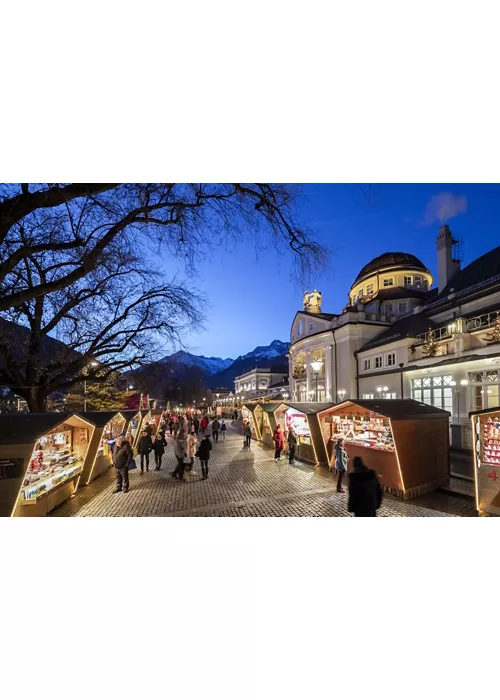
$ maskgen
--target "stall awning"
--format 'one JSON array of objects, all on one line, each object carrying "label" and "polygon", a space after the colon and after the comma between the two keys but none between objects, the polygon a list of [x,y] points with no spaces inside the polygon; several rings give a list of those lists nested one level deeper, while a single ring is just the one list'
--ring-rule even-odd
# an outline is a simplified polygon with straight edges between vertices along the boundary
[{"label": "stall awning", "polygon": [[411,399],[374,399],[366,400],[362,399],[356,400],[352,399],[340,404],[335,405],[336,409],[348,408],[350,406],[358,406],[369,410],[394,420],[399,420],[438,417],[450,417],[449,412],[421,402]]},{"label": "stall awning", "polygon": [[267,413],[274,413],[274,411],[283,403],[281,402],[276,402],[274,403],[264,403],[260,404],[260,407]]},{"label": "stall awning", "polygon": [[78,414],[65,412],[61,413],[53,412],[55,413],[32,413],[26,414],[20,413],[4,414],[0,415],[0,444],[5,445],[19,445],[33,443],[40,437],[62,423],[66,422],[73,416]]},{"label": "stall awning", "polygon": [[304,403],[292,403],[283,401],[281,405],[287,406],[307,415],[316,414],[326,410],[326,409],[334,407],[336,405],[333,403],[319,403],[314,402]]},{"label": "stall awning", "polygon": [[[124,416],[125,412],[117,411],[91,411],[89,412],[82,413],[82,417],[94,423],[97,428],[104,427],[117,415],[120,414]],[[134,414],[138,412],[133,412]]]}]

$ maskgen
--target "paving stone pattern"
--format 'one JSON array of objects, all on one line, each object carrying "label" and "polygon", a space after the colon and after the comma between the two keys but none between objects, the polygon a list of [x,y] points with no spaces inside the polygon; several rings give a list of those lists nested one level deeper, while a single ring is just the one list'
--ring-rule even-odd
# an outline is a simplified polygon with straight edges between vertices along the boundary
[{"label": "paving stone pattern", "polygon": [[[209,478],[203,482],[198,460],[195,465],[196,476],[190,476],[187,483],[178,482],[170,476],[176,464],[170,437],[160,472],[152,471],[140,475],[140,469],[130,472],[130,489],[128,493],[113,494],[115,472],[112,468],[87,487],[81,487],[74,497],[52,512],[53,517],[77,516],[82,517],[164,516],[237,517],[346,517],[347,494],[337,494],[335,475],[324,468],[300,464],[290,466],[287,460],[275,463],[273,449],[259,447],[253,440],[250,449],[243,447],[243,439],[236,429],[230,427],[226,442],[215,443],[211,454]],[[472,499],[441,493],[434,493],[406,502],[386,494],[379,515],[385,517],[429,517],[476,516]],[[154,459],[151,455],[150,469],[154,469]]]}]

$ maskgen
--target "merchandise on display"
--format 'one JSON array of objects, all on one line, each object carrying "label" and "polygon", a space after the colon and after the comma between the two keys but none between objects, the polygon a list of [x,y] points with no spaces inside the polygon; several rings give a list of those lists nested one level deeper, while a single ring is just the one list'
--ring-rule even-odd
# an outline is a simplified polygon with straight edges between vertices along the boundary
[{"label": "merchandise on display", "polygon": [[483,423],[483,455],[482,460],[484,464],[500,465],[500,414],[497,416],[489,416],[487,420]]},{"label": "merchandise on display", "polygon": [[112,449],[117,437],[123,433],[125,422],[121,416],[115,416],[107,425],[102,435],[97,453],[97,457],[111,455]]},{"label": "merchandise on display", "polygon": [[355,445],[390,452],[394,452],[394,442],[389,419],[372,412],[368,415],[359,415],[347,414],[339,416],[333,416],[333,434],[330,439],[335,441],[342,437],[345,441],[346,445]]},{"label": "merchandise on display", "polygon": [[82,445],[87,443],[88,439],[87,429],[64,428],[44,436],[37,442],[31,458],[21,493],[24,502],[35,501],[39,497],[57,486],[74,478],[83,470],[83,457],[74,451],[75,444]]},{"label": "merchandise on display", "polygon": [[286,420],[286,425],[287,433],[292,428],[297,439],[298,445],[302,444],[311,445],[311,437],[308,420],[305,414],[296,411],[292,409],[288,409],[285,414]]}]

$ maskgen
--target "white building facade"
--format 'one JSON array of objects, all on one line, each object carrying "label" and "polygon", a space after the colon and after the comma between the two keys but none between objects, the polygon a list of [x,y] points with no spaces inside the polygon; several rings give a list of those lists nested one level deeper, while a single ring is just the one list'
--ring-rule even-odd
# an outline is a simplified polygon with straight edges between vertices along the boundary
[{"label": "white building facade", "polygon": [[237,399],[261,397],[273,392],[278,384],[284,390],[288,390],[287,376],[285,372],[275,371],[265,368],[256,368],[236,377],[234,382],[235,388],[235,395]]},{"label": "white building facade", "polygon": [[306,293],[304,310],[297,313],[292,325],[289,351],[290,393],[295,401],[338,401],[349,398],[413,398],[450,411],[453,424],[465,426],[458,431],[457,441],[469,447],[468,411],[500,405],[500,247],[485,254],[462,270],[453,255],[453,238],[448,226],[442,226],[437,237],[438,285],[433,289],[433,276],[417,257],[404,253],[387,253],[374,259],[361,270],[349,292],[348,304],[339,315],[321,312],[321,295],[314,296],[312,306]]}]

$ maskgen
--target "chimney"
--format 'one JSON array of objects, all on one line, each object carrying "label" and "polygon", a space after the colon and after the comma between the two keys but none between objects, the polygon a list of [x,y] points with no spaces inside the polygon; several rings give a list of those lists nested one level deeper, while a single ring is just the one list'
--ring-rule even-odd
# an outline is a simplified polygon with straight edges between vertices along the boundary
[{"label": "chimney", "polygon": [[449,226],[445,224],[439,229],[436,242],[438,258],[438,290],[440,294],[452,278],[460,269],[460,261],[453,259],[453,247],[454,241]]}]

